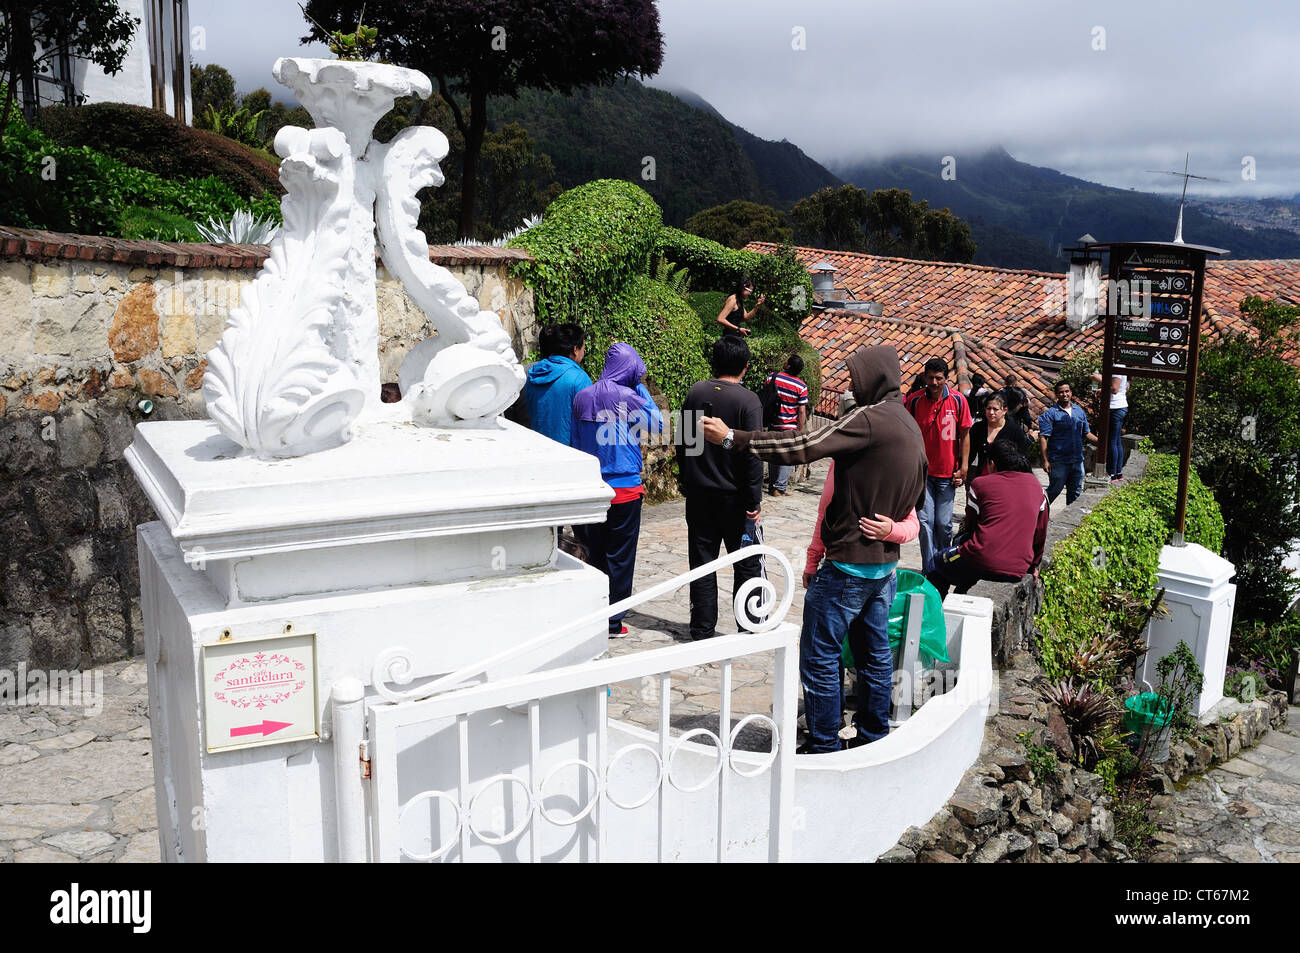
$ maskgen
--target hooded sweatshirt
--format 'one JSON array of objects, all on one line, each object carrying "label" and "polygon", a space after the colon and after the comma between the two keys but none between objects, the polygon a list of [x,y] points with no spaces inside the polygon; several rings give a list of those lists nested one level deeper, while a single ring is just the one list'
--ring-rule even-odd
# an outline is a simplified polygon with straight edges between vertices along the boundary
[{"label": "hooded sweatshirt", "polygon": [[820,526],[827,559],[855,566],[898,562],[900,550],[898,543],[866,540],[858,526],[859,517],[881,514],[902,523],[912,509],[923,506],[927,461],[921,431],[902,403],[898,354],[892,346],[862,347],[847,359],[853,390],[858,405],[831,424],[808,432],[735,432],[735,450],[752,452],[762,460],[784,464],[801,464],[829,457],[835,461],[835,487]]},{"label": "hooded sweatshirt", "polygon": [[580,390],[591,385],[591,379],[581,366],[571,359],[563,356],[551,356],[535,363],[528,368],[524,394],[527,405],[530,428],[568,446],[571,438],[573,399]]},{"label": "hooded sweatshirt", "polygon": [[663,418],[645,386],[639,382],[645,373],[645,365],[637,351],[628,344],[617,342],[609,347],[600,380],[582,390],[573,399],[573,421],[571,445],[599,458],[603,480],[614,490],[641,487],[642,457],[640,439],[644,432],[662,430]]}]

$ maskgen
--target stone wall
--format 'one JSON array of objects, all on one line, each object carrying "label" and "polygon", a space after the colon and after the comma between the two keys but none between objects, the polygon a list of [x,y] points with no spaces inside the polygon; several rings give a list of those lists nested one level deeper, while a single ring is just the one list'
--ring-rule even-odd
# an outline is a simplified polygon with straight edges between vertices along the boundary
[{"label": "stone wall", "polygon": [[[26,661],[32,667],[76,668],[137,654],[141,629],[134,526],[156,518],[121,458],[138,421],[203,417],[201,391],[205,353],[215,345],[230,311],[265,259],[266,247],[158,243],[65,235],[0,228],[0,668]],[[483,306],[499,312],[520,356],[537,345],[533,293],[506,270],[526,253],[512,249],[434,247],[430,257],[454,272]],[[425,315],[381,266],[378,289],[382,377],[391,382],[409,349],[435,332]]]}]

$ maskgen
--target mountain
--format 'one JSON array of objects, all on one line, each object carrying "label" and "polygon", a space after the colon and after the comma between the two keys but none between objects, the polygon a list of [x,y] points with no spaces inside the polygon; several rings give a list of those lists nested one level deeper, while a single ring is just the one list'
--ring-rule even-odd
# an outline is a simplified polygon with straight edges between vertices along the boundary
[{"label": "mountain", "polygon": [[[999,147],[973,156],[958,156],[953,178],[946,180],[935,156],[897,158],[836,166],[838,176],[866,190],[896,187],[910,190],[914,199],[926,199],[932,207],[946,207],[970,223],[978,248],[975,263],[1059,271],[1066,266],[1057,256],[1059,248],[1071,246],[1086,232],[1102,240],[1172,240],[1177,217],[1177,201],[1165,196],[1108,187],[1018,161]],[[1300,258],[1300,234],[1274,227],[1246,228],[1189,206],[1185,211],[1183,233],[1186,241],[1230,249],[1232,258]]]},{"label": "mountain", "polygon": [[566,189],[597,178],[626,178],[645,188],[663,208],[666,223],[679,226],[698,211],[738,199],[785,207],[826,185],[838,185],[841,181],[791,143],[764,140],[727,121],[708,102],[690,92],[669,93],[630,80],[609,86],[583,88],[570,95],[525,89],[515,98],[491,99],[488,112],[493,130],[508,122],[520,123],[534,139],[536,151],[550,155],[559,181]]}]

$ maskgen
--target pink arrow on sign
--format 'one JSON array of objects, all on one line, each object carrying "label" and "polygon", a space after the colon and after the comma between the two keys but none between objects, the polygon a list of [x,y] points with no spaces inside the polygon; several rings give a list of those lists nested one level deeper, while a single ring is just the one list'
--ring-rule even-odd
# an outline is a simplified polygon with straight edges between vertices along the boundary
[{"label": "pink arrow on sign", "polygon": [[290,726],[294,723],[287,723],[265,720],[260,724],[234,728],[230,730],[231,737],[260,734],[265,736]]}]

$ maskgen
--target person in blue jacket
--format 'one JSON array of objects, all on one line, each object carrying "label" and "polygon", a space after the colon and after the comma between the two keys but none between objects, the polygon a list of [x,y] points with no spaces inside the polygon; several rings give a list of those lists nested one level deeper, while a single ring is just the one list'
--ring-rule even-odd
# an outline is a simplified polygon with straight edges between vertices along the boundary
[{"label": "person in blue jacket", "polygon": [[[615,493],[603,523],[575,526],[575,532],[588,551],[590,564],[609,575],[609,601],[611,605],[631,596],[643,497],[641,436],[662,430],[664,424],[662,415],[642,381],[647,368],[637,351],[627,343],[617,342],[609,347],[600,379],[574,396],[571,445],[598,458],[602,477]],[[625,611],[609,617],[609,635],[626,635],[628,630],[622,623]]]},{"label": "person in blue jacket", "polygon": [[540,333],[540,347],[543,357],[528,368],[524,392],[530,428],[568,446],[571,440],[573,399],[581,389],[591,386],[592,381],[580,365],[585,356],[585,333],[579,325],[572,323],[544,326]]}]

